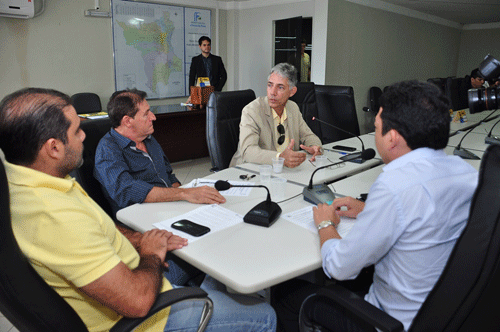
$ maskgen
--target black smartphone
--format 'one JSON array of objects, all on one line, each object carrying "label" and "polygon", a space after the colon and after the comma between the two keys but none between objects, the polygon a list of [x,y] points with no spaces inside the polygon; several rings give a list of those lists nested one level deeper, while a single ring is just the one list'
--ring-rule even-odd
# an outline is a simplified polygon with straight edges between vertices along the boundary
[{"label": "black smartphone", "polygon": [[196,237],[198,237],[207,233],[210,232],[210,228],[207,227],[193,222],[185,219],[183,219],[173,223],[171,226],[173,228],[181,231]]},{"label": "black smartphone", "polygon": [[350,151],[348,152],[356,151],[356,148],[340,145],[336,145],[331,148],[331,149],[345,151]]}]

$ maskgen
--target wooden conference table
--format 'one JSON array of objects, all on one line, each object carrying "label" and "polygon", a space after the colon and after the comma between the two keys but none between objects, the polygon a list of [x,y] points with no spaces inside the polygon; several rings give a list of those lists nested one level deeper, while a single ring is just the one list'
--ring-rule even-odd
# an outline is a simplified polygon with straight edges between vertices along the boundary
[{"label": "wooden conference table", "polygon": [[[304,183],[308,183],[312,172],[315,168],[309,161],[305,161],[301,172],[284,167],[283,173],[275,176],[293,179],[285,184],[285,198],[290,200],[278,202],[283,211],[281,217],[269,228],[257,226],[241,222],[237,224],[216,232],[211,232],[182,249],[173,252],[178,256],[221,282],[234,291],[241,293],[254,293],[279,283],[315,270],[321,267],[321,259],[318,235],[283,218],[285,214],[312,205],[304,200],[302,194]],[[174,217],[180,216],[204,205],[181,202],[147,203],[133,205],[117,212],[117,219],[132,228],[142,232],[155,228],[152,224]],[[244,215],[254,206],[266,199],[267,194],[264,189],[252,188],[248,197],[226,196],[227,201],[221,207]],[[346,162],[344,167],[327,170],[318,181],[341,178],[380,164],[381,159],[373,159],[362,164]],[[257,176],[251,180],[256,184],[260,184],[257,165],[243,164],[241,168],[232,167],[210,175],[203,179],[241,181],[240,175],[255,171]],[[361,143],[357,140],[348,139],[334,143],[359,148]],[[374,135],[363,137],[365,148],[374,146]],[[326,151],[332,161],[337,162],[342,155],[336,152]],[[332,144],[324,146],[329,148]]]}]

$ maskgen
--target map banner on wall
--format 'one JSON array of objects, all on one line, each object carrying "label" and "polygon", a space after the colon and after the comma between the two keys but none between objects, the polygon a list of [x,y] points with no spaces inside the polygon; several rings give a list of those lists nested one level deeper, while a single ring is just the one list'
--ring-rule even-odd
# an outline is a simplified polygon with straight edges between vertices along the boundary
[{"label": "map banner on wall", "polygon": [[[189,63],[186,68],[186,51],[188,43],[185,38],[185,31],[190,29],[194,14],[192,10],[198,12],[200,17],[208,17],[208,24],[210,20],[210,10],[194,10],[189,7],[189,22],[185,17],[185,12],[187,8],[176,6],[118,0],[112,0],[114,62],[115,66],[115,85],[117,90],[129,88],[135,88],[147,92],[149,98],[159,98],[178,97],[186,95],[186,79],[189,69]],[[211,32],[209,23],[208,28],[207,35]]]}]

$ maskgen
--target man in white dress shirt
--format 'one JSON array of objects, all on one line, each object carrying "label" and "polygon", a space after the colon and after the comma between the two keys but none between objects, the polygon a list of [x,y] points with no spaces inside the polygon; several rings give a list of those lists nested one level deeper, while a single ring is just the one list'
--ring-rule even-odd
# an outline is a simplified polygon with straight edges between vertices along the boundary
[{"label": "man in white dress shirt", "polygon": [[[447,145],[449,133],[449,106],[447,100],[436,87],[428,83],[408,81],[394,84],[383,94],[380,101],[381,107],[375,119],[375,138],[377,149],[386,166],[370,189],[366,204],[349,196],[337,199],[330,205],[323,204],[313,208],[315,223],[318,229],[324,271],[328,277],[342,280],[355,279],[363,268],[374,265],[373,282],[364,299],[402,322],[406,331],[442,272],[450,254],[467,221],[472,197],[477,185],[478,172],[459,157],[446,155],[443,150]],[[294,293],[287,292],[283,286],[277,286],[275,302],[280,327],[290,331],[298,330],[297,310],[295,302],[299,302],[314,291],[315,285],[297,285],[298,281],[291,281],[296,289]],[[345,237],[341,238],[336,229],[340,221],[339,216],[356,218],[357,222]],[[345,318],[338,319],[342,331],[357,331]]]}]

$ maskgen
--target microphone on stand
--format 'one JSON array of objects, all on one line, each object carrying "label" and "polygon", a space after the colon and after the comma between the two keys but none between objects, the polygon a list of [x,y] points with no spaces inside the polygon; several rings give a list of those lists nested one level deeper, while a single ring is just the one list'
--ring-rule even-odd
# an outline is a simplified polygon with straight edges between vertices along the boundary
[{"label": "microphone on stand", "polygon": [[[323,203],[331,204],[335,197],[334,193],[330,189],[326,183],[315,185],[313,185],[313,177],[316,172],[320,170],[328,167],[335,166],[344,162],[344,161],[343,161],[319,167],[315,169],[311,176],[308,186],[304,187],[303,192],[304,200],[314,204],[318,204]],[[367,160],[372,159],[375,155],[374,149],[368,149],[361,152],[360,156],[363,160]]]},{"label": "microphone on stand", "polygon": [[492,127],[485,139],[485,144],[493,144],[500,145],[500,137],[492,135],[492,132],[494,128],[500,121],[500,120],[496,122]]},{"label": "microphone on stand", "polygon": [[265,188],[267,191],[267,199],[253,207],[243,218],[244,222],[260,226],[266,227],[270,227],[278,218],[281,214],[282,210],[277,203],[271,201],[271,197],[269,189],[263,185],[234,185],[229,183],[228,181],[219,180],[215,182],[214,186],[218,191],[222,191],[230,189],[232,187],[252,187]]},{"label": "microphone on stand", "polygon": [[[375,151],[374,150],[370,148],[365,150],[364,144],[361,138],[357,135],[341,128],[331,124],[319,119],[316,117],[312,117],[312,121],[317,121],[331,127],[344,132],[350,135],[359,139],[362,147],[361,152],[357,152],[349,154],[346,155],[340,158],[341,160],[346,161],[350,161],[359,163],[363,163],[366,160],[372,159],[375,155]],[[362,154],[366,151],[371,151],[366,154]]]},{"label": "microphone on stand", "polygon": [[470,128],[461,139],[458,144],[455,148],[453,154],[459,156],[464,159],[478,160],[482,159],[475,154],[471,152],[466,149],[461,147],[462,142],[467,135],[475,128],[481,124],[489,118],[498,109],[495,109],[482,120],[475,125]]}]

